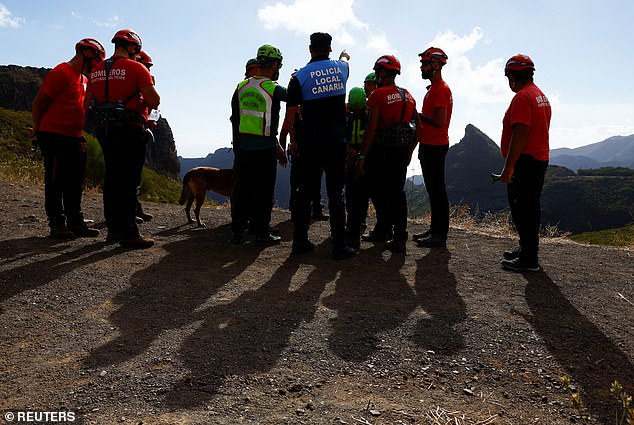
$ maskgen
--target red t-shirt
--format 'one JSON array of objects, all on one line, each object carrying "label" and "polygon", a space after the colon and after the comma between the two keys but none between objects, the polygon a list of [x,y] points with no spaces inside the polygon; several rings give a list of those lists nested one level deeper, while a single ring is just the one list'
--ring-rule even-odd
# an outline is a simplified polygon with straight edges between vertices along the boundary
[{"label": "red t-shirt", "polygon": [[429,88],[423,100],[422,114],[428,116],[434,116],[434,108],[445,108],[447,112],[445,125],[441,128],[436,127],[426,123],[422,123],[422,143],[430,145],[449,145],[448,129],[450,124],[453,106],[453,100],[451,91],[448,85],[442,80],[432,84]]},{"label": "red t-shirt", "polygon": [[46,75],[39,91],[52,99],[52,103],[44,113],[39,124],[38,131],[46,131],[73,137],[81,137],[85,119],[84,103],[87,79],[84,75],[74,70],[67,62],[58,65]]},{"label": "red t-shirt", "polygon": [[509,152],[512,132],[512,126],[517,123],[525,124],[529,126],[529,131],[526,143],[522,154],[528,154],[539,160],[546,161],[549,159],[549,129],[551,117],[551,107],[547,98],[543,93],[532,81],[515,94],[508,109],[507,110],[503,119],[503,125],[501,141],[501,153],[506,158]]},{"label": "red t-shirt", "polygon": [[398,91],[396,86],[382,86],[373,91],[367,101],[367,106],[372,109],[379,108],[379,122],[376,130],[381,130],[392,126],[399,123],[407,123],[411,121],[414,113],[416,112],[416,104],[415,100],[407,90],[403,89],[405,96],[405,110],[403,115],[403,119],[401,122],[401,115],[403,112],[403,102],[401,96]]},{"label": "red t-shirt", "polygon": [[[146,121],[148,116],[148,108],[142,97],[140,90],[142,88],[153,85],[153,80],[149,71],[143,64],[127,58],[119,58],[113,63],[108,80],[108,102],[122,101],[136,93],[128,102],[124,104],[125,108],[133,110],[141,114]],[[94,70],[90,73],[89,82],[90,89],[96,102],[106,102],[105,95],[105,61],[96,66]]]}]

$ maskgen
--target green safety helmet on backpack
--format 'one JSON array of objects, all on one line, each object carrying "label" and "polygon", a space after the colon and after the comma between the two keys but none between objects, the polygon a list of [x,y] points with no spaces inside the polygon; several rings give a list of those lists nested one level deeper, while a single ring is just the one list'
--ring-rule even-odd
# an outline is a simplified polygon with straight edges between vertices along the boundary
[{"label": "green safety helmet on backpack", "polygon": [[272,45],[265,44],[258,48],[256,56],[258,60],[277,60],[282,62],[283,57],[281,51],[276,47]]},{"label": "green safety helmet on backpack", "polygon": [[360,87],[354,87],[350,90],[349,97],[349,104],[351,109],[361,109],[366,106],[366,102],[365,91]]},{"label": "green safety helmet on backpack", "polygon": [[376,76],[375,72],[370,72],[365,78],[364,83],[372,82],[372,83],[376,82]]}]

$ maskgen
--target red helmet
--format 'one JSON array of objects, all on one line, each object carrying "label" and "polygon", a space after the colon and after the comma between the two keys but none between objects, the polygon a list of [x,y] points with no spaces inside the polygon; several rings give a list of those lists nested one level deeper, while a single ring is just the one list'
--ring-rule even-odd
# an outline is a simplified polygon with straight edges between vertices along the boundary
[{"label": "red helmet", "polygon": [[535,70],[534,62],[532,60],[529,56],[522,54],[518,54],[513,56],[506,62],[505,69],[505,73],[510,70],[511,71],[521,71],[527,69]]},{"label": "red helmet", "polygon": [[92,50],[96,53],[98,57],[100,62],[104,60],[106,54],[104,46],[97,40],[92,38],[84,38],[77,43],[75,47],[76,51],[88,49]]},{"label": "red helmet", "polygon": [[137,54],[136,59],[136,61],[141,63],[147,67],[148,68],[154,65],[150,56],[147,52],[143,51],[141,51]]},{"label": "red helmet", "polygon": [[396,71],[397,74],[400,74],[401,69],[401,65],[399,60],[395,56],[391,55],[383,55],[377,59],[375,63],[373,68],[375,71],[379,68],[383,68],[389,70]]},{"label": "red helmet", "polygon": [[434,58],[443,64],[443,65],[447,63],[448,57],[442,49],[434,47],[430,47],[423,52],[418,54],[421,62],[427,62],[425,61],[431,62]]},{"label": "red helmet", "polygon": [[139,35],[130,29],[123,29],[118,31],[117,31],[113,38],[110,42],[115,43],[120,42],[133,44],[137,46],[141,51],[142,47],[142,41]]}]

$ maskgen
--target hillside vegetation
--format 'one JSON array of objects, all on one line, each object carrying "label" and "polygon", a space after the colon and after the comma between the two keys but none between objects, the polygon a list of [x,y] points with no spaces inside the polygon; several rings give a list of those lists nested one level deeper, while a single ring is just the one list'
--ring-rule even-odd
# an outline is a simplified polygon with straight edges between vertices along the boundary
[{"label": "hillside vegetation", "polygon": [[586,243],[595,245],[620,246],[634,248],[634,225],[630,225],[621,228],[604,230],[595,232],[588,232],[570,236],[570,239],[580,243]]},{"label": "hillside vegetation", "polygon": [[[0,107],[0,178],[13,181],[19,181],[24,183],[43,184],[44,173],[41,152],[36,149],[28,135],[27,129],[32,126],[31,114],[27,111],[13,111]],[[180,193],[181,184],[145,167],[143,173],[141,188],[141,198],[148,201],[177,203]],[[96,138],[88,133],[84,133],[87,143],[87,162],[85,184],[86,190],[100,190],[102,185],[105,167],[101,148]]]}]

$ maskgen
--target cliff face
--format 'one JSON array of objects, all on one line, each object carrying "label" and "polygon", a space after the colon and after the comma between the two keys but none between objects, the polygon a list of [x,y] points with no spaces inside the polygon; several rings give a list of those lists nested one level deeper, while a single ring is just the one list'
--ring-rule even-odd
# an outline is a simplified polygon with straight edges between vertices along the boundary
[{"label": "cliff face", "polygon": [[177,153],[172,131],[167,120],[161,117],[157,123],[157,126],[151,129],[154,136],[155,142],[148,144],[147,149],[146,166],[174,180],[180,180],[180,164]]},{"label": "cliff face", "polygon": [[[0,66],[0,106],[9,109],[30,111],[34,99],[45,76],[50,70],[46,68],[25,67],[13,65]],[[165,118],[161,118],[153,131],[155,142],[149,145],[146,166],[161,174],[179,181],[180,162],[178,161],[174,138],[168,122]]]},{"label": "cliff face", "polygon": [[472,210],[481,212],[502,210],[508,206],[505,185],[491,185],[489,173],[494,172],[498,173],[503,169],[504,161],[497,145],[487,136],[473,125],[470,124],[466,126],[464,138],[457,144],[450,148],[446,160],[446,181],[448,195],[452,204],[465,204],[470,206]]},{"label": "cliff face", "polygon": [[26,110],[30,111],[33,100],[37,94],[40,85],[45,75],[48,73],[49,69],[45,68],[24,67],[12,65],[0,66],[0,106],[8,109],[19,110]]}]

